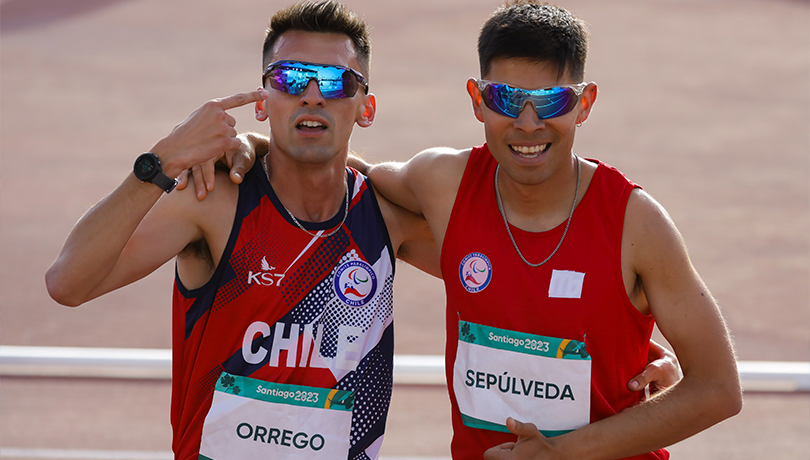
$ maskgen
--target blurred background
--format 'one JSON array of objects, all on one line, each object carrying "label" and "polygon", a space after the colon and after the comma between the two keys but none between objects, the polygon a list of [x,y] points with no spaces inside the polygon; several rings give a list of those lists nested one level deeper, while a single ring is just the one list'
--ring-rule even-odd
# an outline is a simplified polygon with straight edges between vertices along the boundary
[{"label": "blurred background", "polygon": [[[810,1],[798,0],[558,0],[590,24],[591,46],[585,78],[599,83],[599,98],[589,120],[578,132],[575,152],[614,165],[666,206],[685,238],[693,263],[720,304],[733,335],[740,360],[810,362],[810,26]],[[44,274],[76,220],[130,173],[133,161],[206,100],[255,89],[260,82],[262,40],[269,16],[290,1],[228,0],[1,0],[0,11],[0,345],[170,349],[172,263],[139,282],[73,310],[54,303],[45,291]],[[440,145],[461,148],[484,143],[483,126],[473,117],[465,88],[466,79],[478,75],[476,43],[479,26],[501,2],[494,0],[345,1],[372,25],[373,52],[370,88],[377,96],[378,115],[371,129],[355,129],[351,147],[370,161],[405,160],[424,148]],[[0,458],[170,458],[169,380],[31,377],[7,375],[0,376]],[[747,392],[742,414],[671,448],[674,458],[798,459],[810,457],[810,395],[806,392]],[[395,385],[383,455],[387,458],[449,458],[449,406],[444,385]],[[444,292],[440,281],[399,263],[395,294],[398,355],[442,355],[444,348]],[[267,126],[254,121],[252,106],[232,110],[239,131],[267,132]]]}]

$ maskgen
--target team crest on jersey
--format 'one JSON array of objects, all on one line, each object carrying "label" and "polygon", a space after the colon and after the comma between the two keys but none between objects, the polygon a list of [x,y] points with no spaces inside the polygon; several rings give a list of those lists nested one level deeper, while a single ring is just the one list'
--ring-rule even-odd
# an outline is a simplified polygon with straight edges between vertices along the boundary
[{"label": "team crest on jersey", "polygon": [[345,303],[350,306],[359,307],[365,305],[373,298],[377,288],[377,277],[372,267],[366,262],[359,260],[353,260],[341,264],[337,269],[334,278],[334,289],[338,297]]},{"label": "team crest on jersey", "polygon": [[492,271],[492,266],[490,260],[483,253],[473,252],[464,257],[460,265],[459,274],[461,283],[468,292],[473,293],[479,292],[486,288],[491,281]]}]

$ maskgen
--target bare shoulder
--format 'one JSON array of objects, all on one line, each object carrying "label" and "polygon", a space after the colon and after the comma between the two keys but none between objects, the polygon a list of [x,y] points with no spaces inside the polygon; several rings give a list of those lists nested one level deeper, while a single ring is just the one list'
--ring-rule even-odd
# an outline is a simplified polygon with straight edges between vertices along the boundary
[{"label": "bare shoulder", "polygon": [[[232,226],[238,200],[239,186],[231,181],[228,171],[219,169],[216,172],[214,189],[209,192],[205,200],[200,201],[193,195],[186,199],[190,208],[193,208],[194,216],[210,244],[218,245],[217,238],[221,239],[223,231],[229,233]],[[226,241],[221,241],[223,248]]]},{"label": "bare shoulder", "polygon": [[413,157],[408,163],[409,167],[412,168],[421,175],[433,179],[438,179],[440,183],[453,182],[457,177],[459,184],[470,155],[471,149],[460,150],[448,147],[434,147],[429,149],[424,150]]},{"label": "bare shoulder", "polygon": [[470,150],[460,150],[444,147],[437,147],[422,151],[404,163],[391,162],[375,165],[369,168],[368,175],[378,192],[390,201],[415,213],[430,217],[435,207],[443,207],[448,199],[452,201],[460,183]]},{"label": "bare shoulder", "polygon": [[670,215],[662,205],[644,190],[637,188],[631,194],[627,204],[624,228],[624,238],[634,245],[640,245],[641,248],[650,249],[649,245],[655,246],[659,244],[668,242],[683,246],[683,240]]},{"label": "bare shoulder", "polygon": [[189,174],[189,183],[183,190],[176,190],[162,197],[157,204],[162,208],[166,208],[176,217],[171,220],[184,219],[191,219],[204,227],[206,223],[213,220],[212,213],[217,214],[228,211],[231,207],[235,207],[236,200],[238,196],[238,185],[233,183],[228,175],[228,171],[216,169],[214,190],[210,191],[204,200],[198,200],[195,194],[194,178]]},{"label": "bare shoulder", "polygon": [[692,303],[698,298],[707,296],[706,288],[690,261],[685,243],[673,220],[663,206],[645,191],[636,188],[632,193],[628,202],[622,238],[622,260],[623,274],[628,292],[632,291],[635,282],[635,290],[631,298],[638,309],[643,313],[655,313],[657,305],[660,314],[662,306],[682,303],[688,299]]},{"label": "bare shoulder", "polygon": [[437,147],[422,151],[409,162],[410,166],[406,173],[409,178],[413,192],[420,200],[423,213],[430,219],[435,219],[440,216],[448,218],[462,179],[472,149],[459,150],[445,147]]}]

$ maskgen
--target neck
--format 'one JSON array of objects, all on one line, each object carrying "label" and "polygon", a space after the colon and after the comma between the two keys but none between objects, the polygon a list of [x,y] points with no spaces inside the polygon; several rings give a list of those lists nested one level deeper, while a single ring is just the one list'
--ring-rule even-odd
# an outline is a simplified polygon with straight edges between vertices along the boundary
[{"label": "neck", "polygon": [[271,152],[264,158],[266,162],[268,178],[277,196],[285,208],[300,220],[311,222],[324,222],[336,215],[345,201],[347,192],[346,159],[344,154],[343,161],[333,161],[326,164],[322,163],[316,164],[297,162],[282,154]]},{"label": "neck", "polygon": [[582,166],[576,156],[571,154],[570,161],[566,161],[545,179],[535,184],[522,184],[513,180],[502,167],[498,172],[498,185],[503,208],[510,224],[523,230],[535,232],[548,231],[567,221],[570,215],[575,198],[578,202],[582,197],[584,188],[580,177],[580,188],[577,194],[578,166],[580,175]]}]

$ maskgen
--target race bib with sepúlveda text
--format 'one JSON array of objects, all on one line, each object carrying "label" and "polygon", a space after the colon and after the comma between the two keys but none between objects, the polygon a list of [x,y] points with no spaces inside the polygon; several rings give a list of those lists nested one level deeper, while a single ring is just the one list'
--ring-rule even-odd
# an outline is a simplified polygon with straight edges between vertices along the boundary
[{"label": "race bib with sep\u00falveda text", "polygon": [[454,369],[453,387],[464,424],[469,427],[507,432],[506,419],[510,416],[519,421],[534,423],[544,436],[555,436],[569,432],[588,424],[590,420],[590,389],[591,361],[584,343],[573,340],[547,337],[495,328],[459,320],[459,337]]},{"label": "race bib with sep\u00falveda text", "polygon": [[212,405],[205,419],[199,458],[205,460],[314,459],[344,459],[348,456],[354,393],[350,391],[285,384],[272,383],[246,377],[222,373],[216,385]]}]

